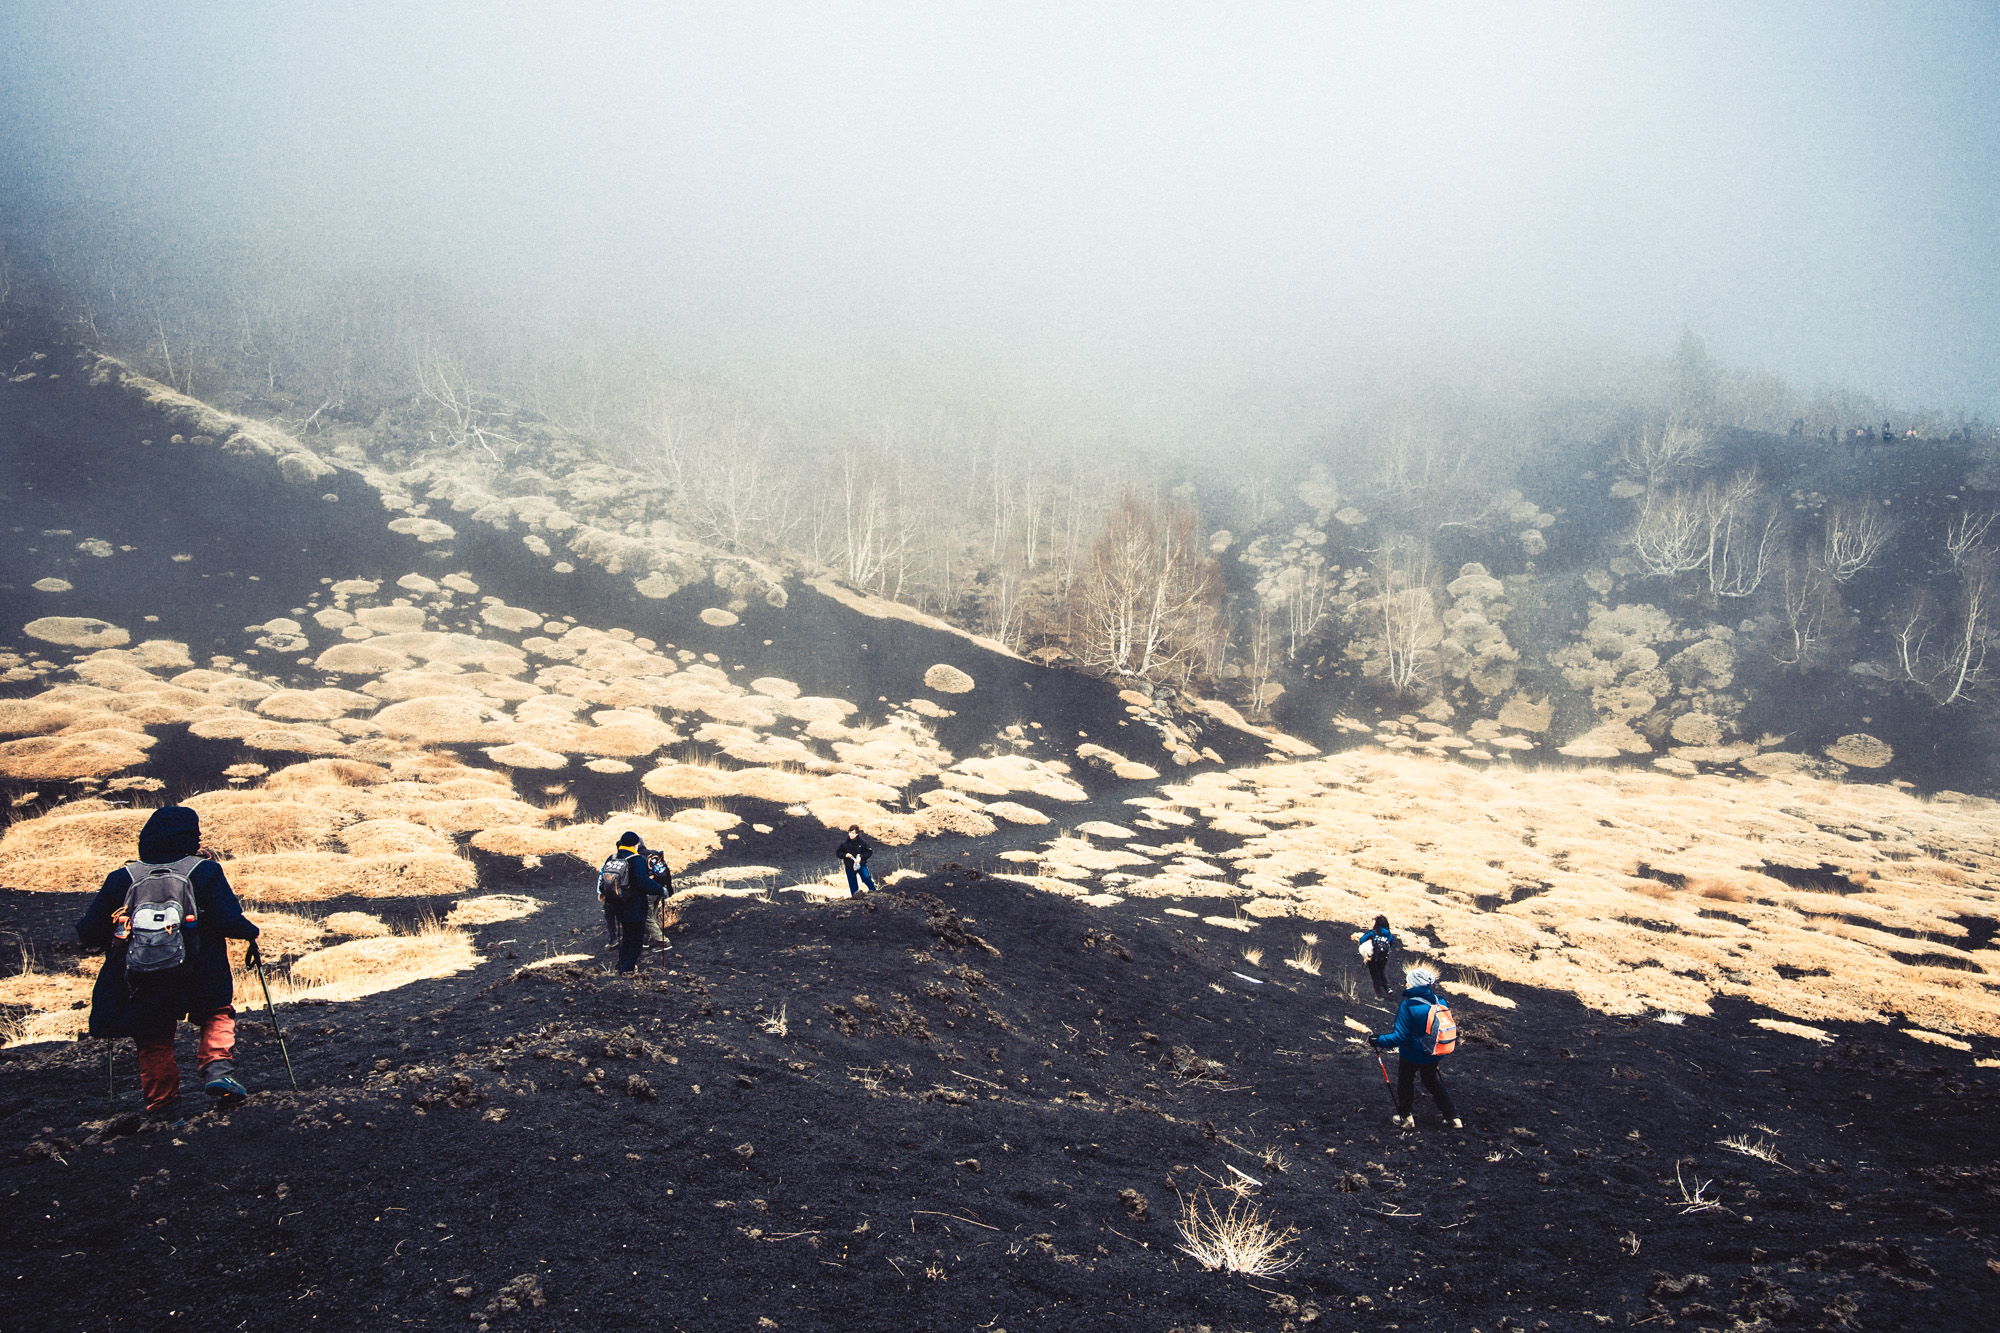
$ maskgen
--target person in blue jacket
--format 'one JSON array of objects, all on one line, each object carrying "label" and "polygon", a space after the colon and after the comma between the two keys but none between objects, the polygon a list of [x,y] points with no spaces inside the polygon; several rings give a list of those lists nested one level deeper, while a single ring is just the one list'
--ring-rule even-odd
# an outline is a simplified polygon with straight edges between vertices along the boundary
[{"label": "person in blue jacket", "polygon": [[606,919],[615,921],[620,929],[619,949],[617,970],[622,974],[631,973],[637,968],[644,947],[646,914],[661,892],[650,873],[645,847],[637,832],[622,833],[614,856],[629,863],[627,890],[617,902],[605,902]]},{"label": "person in blue jacket", "polygon": [[195,923],[188,933],[192,956],[189,974],[170,986],[131,987],[125,970],[126,944],[115,936],[133,880],[128,866],[111,871],[75,929],[83,946],[108,952],[93,989],[88,1035],[105,1038],[132,1037],[137,1047],[142,1096],[148,1113],[169,1118],[177,1114],[181,1077],[174,1050],[176,1028],[183,1017],[199,1028],[197,1060],[205,1092],[219,1099],[240,1099],[248,1094],[234,1071],[234,981],[225,940],[256,940],[260,929],[246,919],[221,867],[201,851],[198,812],[185,806],[167,806],[154,811],[138,835],[137,862],[156,867],[182,862],[195,899]]},{"label": "person in blue jacket", "polygon": [[1438,1071],[1439,1056],[1430,1051],[1426,1028],[1432,1006],[1449,1007],[1436,989],[1438,977],[1430,968],[1415,964],[1405,971],[1406,989],[1398,1009],[1396,1027],[1390,1032],[1369,1038],[1372,1045],[1379,1050],[1394,1046],[1399,1054],[1396,1093],[1397,1110],[1391,1121],[1402,1129],[1414,1128],[1414,1080],[1419,1075],[1446,1122],[1454,1129],[1464,1127]]},{"label": "person in blue jacket", "polygon": [[1400,943],[1390,929],[1386,916],[1378,914],[1371,929],[1367,931],[1354,933],[1351,938],[1358,943],[1369,942],[1372,946],[1364,958],[1378,998],[1387,998],[1389,992],[1385,972],[1392,950]]}]

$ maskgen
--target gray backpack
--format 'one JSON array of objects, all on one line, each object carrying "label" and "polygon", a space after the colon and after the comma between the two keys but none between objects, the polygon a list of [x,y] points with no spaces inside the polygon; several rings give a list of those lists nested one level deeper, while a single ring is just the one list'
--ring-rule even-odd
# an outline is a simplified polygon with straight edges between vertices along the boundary
[{"label": "gray backpack", "polygon": [[188,933],[198,929],[197,909],[191,878],[192,870],[202,862],[200,856],[187,856],[171,863],[157,864],[135,861],[124,866],[131,881],[124,903],[125,920],[118,932],[126,947],[125,968],[128,986],[136,987],[178,983],[198,954],[198,936]]},{"label": "gray backpack", "polygon": [[630,894],[630,860],[616,853],[601,866],[598,878],[598,895],[607,907],[618,907]]}]

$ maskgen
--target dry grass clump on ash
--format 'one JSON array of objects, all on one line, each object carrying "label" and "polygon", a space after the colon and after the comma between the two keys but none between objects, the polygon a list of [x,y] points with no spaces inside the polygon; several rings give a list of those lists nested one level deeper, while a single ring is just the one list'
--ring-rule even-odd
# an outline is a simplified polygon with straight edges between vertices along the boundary
[{"label": "dry grass clump on ash", "polygon": [[1230,1189],[1227,1206],[1218,1205],[1205,1189],[1183,1196],[1183,1212],[1176,1225],[1182,1242],[1178,1248],[1206,1269],[1262,1277],[1275,1277],[1296,1265],[1302,1257],[1292,1252],[1300,1234],[1296,1228],[1278,1225],[1240,1190]]},{"label": "dry grass clump on ash", "polygon": [[525,769],[552,770],[565,768],[569,761],[565,755],[550,751],[531,744],[518,742],[506,745],[486,747],[483,752],[490,760],[505,767]]},{"label": "dry grass clump on ash", "polygon": [[475,886],[477,876],[471,863],[459,855],[428,853],[358,856],[326,852],[290,852],[225,859],[223,866],[239,896],[247,903],[320,901],[343,897],[434,897],[463,892]]},{"label": "dry grass clump on ash", "polygon": [[1007,801],[996,801],[986,805],[985,809],[987,813],[1014,824],[1027,825],[1040,825],[1050,823],[1049,817],[1042,812],[1018,803]]},{"label": "dry grass clump on ash", "polygon": [[461,927],[483,925],[523,919],[546,905],[546,901],[520,894],[489,894],[458,900],[445,917],[446,925]]},{"label": "dry grass clump on ash", "polygon": [[[270,978],[274,1000],[283,1004],[308,999],[335,1001],[351,1000],[421,981],[451,976],[476,966],[482,959],[475,953],[470,936],[463,929],[428,918],[411,931],[354,939],[312,952],[295,960],[283,974]],[[262,1003],[254,975],[238,973],[237,1004]]]},{"label": "dry grass clump on ash", "polygon": [[23,629],[29,637],[67,647],[88,648],[115,648],[130,642],[130,632],[101,620],[88,617],[44,617],[28,622]]},{"label": "dry grass clump on ash", "polygon": [[79,731],[66,729],[64,733],[0,742],[0,776],[28,782],[70,781],[106,777],[144,764],[156,737],[120,727],[94,727]]},{"label": "dry grass clump on ash", "polygon": [[329,845],[336,832],[352,818],[340,809],[303,800],[286,799],[243,801],[244,793],[224,791],[198,794],[185,802],[200,814],[203,842],[226,857],[313,849]]},{"label": "dry grass clump on ash", "polygon": [[426,826],[402,819],[383,818],[359,821],[340,830],[339,841],[348,852],[365,857],[423,852],[451,854],[456,850],[453,840]]},{"label": "dry grass clump on ash", "polygon": [[43,1042],[72,1040],[84,1031],[88,1020],[88,1003],[102,959],[91,957],[79,959],[69,966],[47,971],[25,949],[20,952],[20,971],[0,981],[0,1014],[0,1046],[9,1047]]},{"label": "dry grass clump on ash", "polygon": [[[1242,846],[1222,856],[1232,881],[1267,903],[1305,918],[1361,923],[1384,911],[1400,926],[1436,928],[1451,944],[1441,958],[1505,982],[1563,987],[1600,1011],[1707,1015],[1717,995],[1749,996],[1803,1022],[1893,1020],[1948,1034],[2000,1034],[2000,998],[1986,954],[1966,950],[1966,918],[2000,915],[2000,807],[1974,799],[1925,800],[1897,788],[1799,778],[1684,780],[1657,773],[1471,769],[1420,757],[1354,753],[1303,763],[1198,775],[1162,793],[1212,827],[1241,829]],[[1072,881],[1101,874],[1120,893],[1202,892],[1204,860],[1183,854],[1150,877],[1128,880],[1102,849],[1060,839],[1043,854],[1045,876]],[[1142,797],[1140,827],[1167,824],[1173,812]],[[1488,988],[1481,1001],[1506,1005]],[[1805,876],[1796,888],[1778,876]]]},{"label": "dry grass clump on ash", "polygon": [[947,664],[939,663],[928,668],[923,679],[926,687],[940,693],[953,694],[970,693],[975,687],[975,679],[960,668]]},{"label": "dry grass clump on ash", "polygon": [[332,913],[321,919],[330,934],[346,938],[373,937],[391,933],[391,928],[380,916],[370,913],[350,910]]},{"label": "dry grass clump on ash", "polygon": [[0,886],[45,892],[96,892],[109,872],[133,858],[139,831],[153,812],[149,809],[119,809],[99,800],[86,800],[63,805],[39,816],[13,823],[0,838]]},{"label": "dry grass clump on ash", "polygon": [[[1068,766],[1058,761],[1038,761],[1022,755],[1004,755],[990,758],[969,758],[956,765],[954,772],[975,778],[990,786],[983,794],[1001,795],[1013,792],[1026,792],[1049,799],[1076,802],[1088,800],[1087,792],[1067,776]],[[968,786],[963,789],[979,792],[980,788]]]}]

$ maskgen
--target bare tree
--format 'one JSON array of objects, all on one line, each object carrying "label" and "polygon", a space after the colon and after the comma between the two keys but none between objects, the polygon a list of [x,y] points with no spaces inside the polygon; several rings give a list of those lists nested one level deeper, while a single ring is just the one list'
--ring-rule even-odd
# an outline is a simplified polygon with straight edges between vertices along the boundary
[{"label": "bare tree", "polygon": [[1986,538],[1991,527],[2000,515],[1992,512],[1976,515],[1969,511],[1961,511],[1960,515],[1948,524],[1945,539],[1945,545],[1954,569],[1963,568],[1968,559],[1978,558],[1986,552]]},{"label": "bare tree", "polygon": [[1947,619],[1932,596],[1923,591],[1894,618],[1891,631],[1905,678],[1925,691],[1939,706],[1945,706],[1964,698],[1983,678],[1983,665],[1990,633],[1995,577],[1990,562],[1970,560],[1961,575],[1954,618]]},{"label": "bare tree", "polygon": [[1381,658],[1384,680],[1396,694],[1427,693],[1441,676],[1437,649],[1444,636],[1433,589],[1436,579],[1435,561],[1428,547],[1392,539],[1377,552],[1376,571],[1378,590],[1374,608],[1376,623],[1381,635]]},{"label": "bare tree", "polygon": [[1761,500],[1761,486],[1754,473],[1740,473],[1725,483],[1706,482],[1701,494],[1707,533],[1706,566],[1710,591],[1714,596],[1737,598],[1753,595],[1768,571],[1782,526],[1778,511]]},{"label": "bare tree", "polygon": [[1683,419],[1675,418],[1658,427],[1646,427],[1627,437],[1620,449],[1619,462],[1651,492],[1684,472],[1705,465],[1712,456],[1711,438],[1707,431]]},{"label": "bare tree", "polygon": [[454,448],[474,444],[496,462],[500,460],[495,444],[516,448],[521,442],[501,428],[500,422],[509,421],[517,414],[512,406],[477,388],[461,360],[438,344],[417,353],[413,368],[420,394],[434,405],[436,419]]},{"label": "bare tree", "polygon": [[1637,557],[1651,575],[1671,578],[1703,567],[1708,561],[1707,520],[1703,505],[1696,495],[1683,488],[1668,492],[1649,491],[1631,539]]},{"label": "bare tree", "polygon": [[1122,675],[1187,677],[1201,662],[1209,638],[1217,629],[1221,576],[1197,534],[1194,511],[1184,504],[1148,502],[1130,491],[1108,517],[1073,592],[1072,605],[1084,662]]},{"label": "bare tree", "polygon": [[1824,516],[1822,566],[1834,582],[1846,582],[1870,566],[1897,531],[1897,525],[1885,516],[1872,500],[1864,498],[1855,505],[1841,504],[1829,507]]},{"label": "bare tree", "polygon": [[1817,562],[1803,554],[1794,554],[1783,569],[1783,606],[1787,635],[1773,656],[1780,665],[1797,667],[1803,673],[1820,661],[1838,604],[1828,571]]}]

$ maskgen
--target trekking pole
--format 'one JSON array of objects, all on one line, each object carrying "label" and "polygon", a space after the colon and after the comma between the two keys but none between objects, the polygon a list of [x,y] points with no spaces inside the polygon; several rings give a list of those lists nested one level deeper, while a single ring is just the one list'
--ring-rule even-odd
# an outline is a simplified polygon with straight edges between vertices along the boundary
[{"label": "trekking pole", "polygon": [[1391,1101],[1393,1112],[1398,1115],[1402,1114],[1400,1105],[1397,1101],[1395,1090],[1386,1069],[1386,1063],[1378,1053],[1378,1066],[1382,1072],[1385,1084],[1385,1088]]},{"label": "trekking pole", "polygon": [[252,939],[249,943],[248,957],[256,971],[266,1002],[269,1019],[283,1056],[291,1086],[296,1093],[299,1089],[282,1032],[278,1022],[261,959],[261,954],[256,941]]},{"label": "trekking pole", "polygon": [[115,1082],[115,1044],[113,1039],[107,1037],[106,1042],[107,1072],[107,1096],[111,1101],[116,1101]]}]

